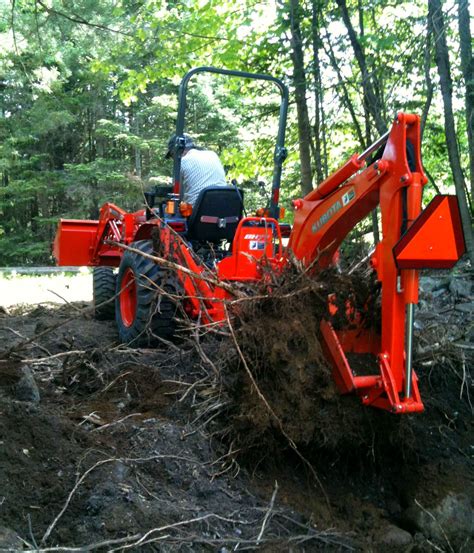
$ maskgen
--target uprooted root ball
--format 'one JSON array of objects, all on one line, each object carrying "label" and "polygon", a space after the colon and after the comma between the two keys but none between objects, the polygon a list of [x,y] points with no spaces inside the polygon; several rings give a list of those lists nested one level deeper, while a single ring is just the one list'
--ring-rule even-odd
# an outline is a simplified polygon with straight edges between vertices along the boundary
[{"label": "uprooted root ball", "polygon": [[320,341],[319,324],[327,309],[328,294],[335,292],[341,299],[351,294],[364,304],[371,292],[371,287],[357,277],[347,278],[330,271],[310,278],[297,268],[292,267],[269,285],[260,283],[253,292],[253,297],[231,304],[233,337],[221,342],[216,357],[221,377],[220,390],[224,390],[229,399],[225,417],[231,424],[231,435],[234,445],[241,450],[281,447],[282,439],[303,445],[307,444],[333,449],[345,442],[359,444],[364,426],[361,419],[366,416],[356,398],[340,396],[334,384],[330,368],[323,354]]}]

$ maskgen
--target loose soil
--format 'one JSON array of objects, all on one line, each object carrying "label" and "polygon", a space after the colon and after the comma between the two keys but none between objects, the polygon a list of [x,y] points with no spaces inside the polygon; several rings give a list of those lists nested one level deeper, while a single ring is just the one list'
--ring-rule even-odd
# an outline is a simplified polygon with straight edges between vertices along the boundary
[{"label": "loose soil", "polygon": [[[11,309],[0,314],[0,527],[0,538],[12,530],[10,548],[0,541],[5,551],[61,550],[130,551],[317,551],[472,551],[471,537],[433,539],[412,526],[405,514],[416,503],[429,513],[449,494],[464,494],[472,499],[472,365],[473,331],[469,298],[456,292],[448,283],[438,280],[422,294],[417,320],[416,370],[426,410],[423,414],[399,417],[360,405],[359,399],[337,394],[316,335],[324,291],[316,286],[286,299],[268,300],[234,311],[233,330],[241,355],[228,328],[220,334],[191,339],[188,331],[179,341],[149,349],[130,349],[118,344],[114,322],[93,321],[86,303],[77,302],[67,306]],[[390,542],[386,536],[395,526],[412,534],[408,544]],[[255,388],[255,383],[273,412],[269,410]]]}]

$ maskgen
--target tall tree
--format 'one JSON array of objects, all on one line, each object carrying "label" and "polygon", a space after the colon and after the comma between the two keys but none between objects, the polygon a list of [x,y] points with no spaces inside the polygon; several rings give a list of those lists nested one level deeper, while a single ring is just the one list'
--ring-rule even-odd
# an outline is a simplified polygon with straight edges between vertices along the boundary
[{"label": "tall tree", "polygon": [[[0,5],[15,9],[0,23],[0,263],[48,261],[54,221],[59,215],[81,219],[95,213],[107,199],[133,210],[149,177],[165,183],[171,169],[162,161],[161,150],[173,129],[177,82],[192,66],[212,65],[279,75],[293,88],[287,135],[290,154],[286,164],[282,199],[293,197],[304,182],[304,193],[311,189],[313,172],[319,182],[350,153],[384,130],[387,114],[397,110],[422,111],[429,148],[424,151],[425,167],[449,187],[447,150],[439,122],[426,116],[431,101],[432,111],[441,109],[441,96],[433,95],[429,80],[434,39],[428,30],[426,56],[412,30],[426,25],[425,1],[410,3],[410,10],[403,10],[404,3],[379,0],[369,3],[358,0],[280,0],[277,4],[263,0],[170,1],[88,0],[0,0]],[[192,116],[188,122],[203,142],[219,151],[232,174],[241,181],[256,177],[266,181],[270,172],[276,97],[265,105],[266,89],[235,81],[224,85],[212,101],[209,87],[192,99]],[[456,0],[462,60],[472,59],[467,22],[467,0]],[[462,159],[467,152],[467,138],[457,135]],[[474,80],[464,70],[473,66],[463,60],[464,81],[468,87]],[[464,106],[455,113],[457,120],[464,116]],[[467,121],[472,124],[472,115],[466,103]],[[256,99],[251,116],[248,100]],[[391,17],[390,29],[384,24]]]},{"label": "tall tree", "polygon": [[321,75],[321,62],[320,58],[321,44],[321,37],[320,22],[323,3],[319,0],[312,0],[312,38],[313,60],[314,100],[315,103],[314,108],[315,112],[314,123],[314,151],[315,169],[317,182],[323,181],[327,174],[326,135],[326,126],[324,104],[324,90]]},{"label": "tall tree", "polygon": [[421,116],[421,134],[423,137],[423,134],[433,98],[434,87],[430,72],[432,52],[432,31],[431,18],[428,18],[426,28],[426,42],[423,66],[424,66],[425,86],[425,97],[426,97]]},{"label": "tall tree", "polygon": [[472,49],[472,39],[470,25],[469,3],[468,0],[458,0],[458,20],[460,44],[461,64],[461,68],[465,84],[465,96],[466,118],[469,152],[470,183],[471,199],[471,207],[474,200],[474,61]]},{"label": "tall tree", "polygon": [[295,100],[297,108],[299,146],[301,169],[301,189],[304,196],[311,191],[313,187],[312,180],[311,155],[310,141],[311,139],[311,129],[308,112],[306,74],[304,60],[303,43],[301,30],[302,10],[299,0],[290,0],[289,5],[289,9],[291,40],[291,57],[293,64],[293,81],[295,93]]},{"label": "tall tree", "polygon": [[444,123],[446,143],[448,155],[460,208],[467,248],[470,256],[471,262],[474,266],[474,254],[470,213],[466,197],[466,185],[462,169],[457,141],[452,101],[453,87],[450,65],[449,54],[446,37],[446,31],[444,17],[440,0],[428,0],[428,16],[431,21],[434,37],[436,60],[440,81],[444,110]]}]

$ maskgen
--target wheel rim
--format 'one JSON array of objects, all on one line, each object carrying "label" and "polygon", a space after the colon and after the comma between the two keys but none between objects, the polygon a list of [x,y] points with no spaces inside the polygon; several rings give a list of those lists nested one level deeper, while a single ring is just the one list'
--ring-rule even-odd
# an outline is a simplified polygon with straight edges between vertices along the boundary
[{"label": "wheel rim", "polygon": [[121,281],[120,298],[120,310],[122,322],[126,327],[130,327],[133,323],[135,319],[137,306],[137,289],[134,272],[129,268],[127,268]]}]

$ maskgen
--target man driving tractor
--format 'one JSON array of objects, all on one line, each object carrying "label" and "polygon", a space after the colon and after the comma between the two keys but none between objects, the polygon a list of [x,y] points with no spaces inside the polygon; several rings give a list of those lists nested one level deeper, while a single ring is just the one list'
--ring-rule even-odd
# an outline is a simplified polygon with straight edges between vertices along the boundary
[{"label": "man driving tractor", "polygon": [[[226,186],[225,171],[219,158],[215,152],[198,147],[192,138],[189,134],[184,134],[185,142],[184,149],[181,158],[181,184],[183,188],[183,192],[182,201],[189,204],[193,207],[201,191],[205,188],[212,186]],[[176,150],[176,136],[174,133],[168,142],[168,149],[165,158],[174,158]]]}]

